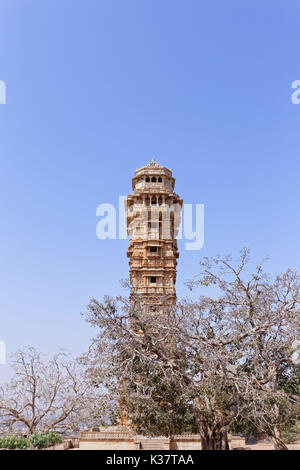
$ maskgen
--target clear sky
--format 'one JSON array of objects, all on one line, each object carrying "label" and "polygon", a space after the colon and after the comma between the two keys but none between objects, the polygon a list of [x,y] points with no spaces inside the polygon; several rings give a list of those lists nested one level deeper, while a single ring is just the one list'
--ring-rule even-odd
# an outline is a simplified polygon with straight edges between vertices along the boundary
[{"label": "clear sky", "polygon": [[[162,164],[172,169],[176,180],[176,190],[186,203],[205,203],[205,246],[200,252],[185,251],[181,242],[177,289],[179,296],[187,294],[183,283],[199,271],[198,260],[205,255],[236,252],[243,246],[250,246],[256,261],[269,254],[268,270],[275,273],[290,267],[300,271],[299,175],[300,171],[300,106],[291,103],[291,83],[300,78],[300,1],[295,0],[44,0],[0,0],[0,77],[7,85],[7,103],[0,106],[0,199],[1,219],[0,242],[0,339],[6,342],[8,354],[28,344],[54,354],[60,347],[77,354],[84,351],[93,332],[80,315],[92,295],[100,300],[104,294],[120,293],[119,280],[128,276],[127,240],[100,241],[96,236],[96,207],[103,202],[117,204],[118,197],[131,191],[131,179],[135,169],[155,158]],[[2,381],[8,373],[7,366],[0,366]]]}]

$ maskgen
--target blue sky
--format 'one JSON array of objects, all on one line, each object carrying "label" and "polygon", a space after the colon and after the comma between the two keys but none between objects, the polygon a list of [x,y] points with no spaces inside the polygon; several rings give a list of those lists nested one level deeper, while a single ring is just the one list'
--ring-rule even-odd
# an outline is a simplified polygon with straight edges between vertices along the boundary
[{"label": "blue sky", "polygon": [[[127,240],[99,241],[96,236],[96,208],[101,202],[117,203],[118,197],[131,191],[131,178],[135,169],[154,158],[174,171],[176,190],[186,203],[205,203],[205,246],[200,252],[185,251],[181,242],[177,289],[179,296],[187,294],[183,283],[199,271],[198,261],[202,256],[219,253],[237,253],[242,246],[250,246],[255,260],[269,254],[268,270],[275,273],[290,267],[300,271],[299,235],[300,107],[291,103],[291,82],[300,78],[299,37],[300,4],[298,0],[208,0],[0,0],[0,77],[7,85],[7,105],[0,105],[0,197],[1,219],[0,242],[0,339],[6,342],[8,354],[28,344],[50,354],[62,347],[76,354],[85,350],[93,333],[80,314],[92,296],[101,299],[104,294],[120,293],[119,280],[128,276]],[[0,380],[7,376],[9,368],[0,365]]]}]

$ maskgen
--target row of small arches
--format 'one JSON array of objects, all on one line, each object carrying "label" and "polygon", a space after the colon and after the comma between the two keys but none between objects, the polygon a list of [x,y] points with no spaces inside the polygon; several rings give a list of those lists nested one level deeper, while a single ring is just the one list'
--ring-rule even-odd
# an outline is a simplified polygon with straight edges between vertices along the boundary
[{"label": "row of small arches", "polygon": [[137,198],[134,200],[132,199],[128,201],[128,208],[132,207],[136,204],[144,204],[147,206],[157,205],[160,206],[164,204],[170,207],[174,204],[175,206],[176,202],[172,198],[168,197],[163,197],[155,195],[151,195],[143,198]]}]

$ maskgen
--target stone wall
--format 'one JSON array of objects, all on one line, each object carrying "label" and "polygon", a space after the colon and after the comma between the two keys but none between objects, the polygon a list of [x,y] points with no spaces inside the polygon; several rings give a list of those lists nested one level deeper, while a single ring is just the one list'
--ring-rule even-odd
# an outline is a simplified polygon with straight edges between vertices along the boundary
[{"label": "stone wall", "polygon": [[135,450],[135,446],[134,441],[133,439],[128,441],[124,440],[116,440],[103,439],[99,440],[80,440],[79,450]]},{"label": "stone wall", "polygon": [[117,430],[114,432],[82,432],[80,436],[80,440],[79,447],[80,450],[135,450],[134,436],[132,433],[126,432],[120,432]]},{"label": "stone wall", "polygon": [[201,450],[201,442],[200,435],[196,434],[184,434],[180,435],[176,435],[172,436],[170,444],[170,449],[173,450]]},{"label": "stone wall", "polygon": [[196,434],[191,434],[175,435],[170,438],[161,437],[151,438],[152,437],[138,436],[130,433],[114,432],[83,432],[81,434],[79,448],[81,450],[136,450],[140,448],[149,449],[180,450],[201,450],[201,444],[200,435]]}]

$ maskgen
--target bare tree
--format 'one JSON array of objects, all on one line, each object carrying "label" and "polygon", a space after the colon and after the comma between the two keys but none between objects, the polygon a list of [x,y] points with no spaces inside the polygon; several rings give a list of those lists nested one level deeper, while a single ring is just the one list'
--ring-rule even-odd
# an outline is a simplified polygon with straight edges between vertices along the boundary
[{"label": "bare tree", "polygon": [[[299,337],[300,280],[296,273],[289,271],[273,280],[263,272],[261,263],[252,274],[246,271],[249,255],[248,250],[243,250],[237,264],[233,262],[231,257],[204,259],[200,276],[188,285],[193,289],[198,286],[210,288],[210,296],[202,296],[195,302],[185,300],[173,308],[165,304],[160,312],[149,312],[137,297],[131,296],[131,302],[121,297],[114,299],[106,298],[102,304],[93,299],[89,305],[88,322],[101,328],[91,347],[92,364],[96,365],[99,354],[103,355],[103,350],[111,358],[108,377],[126,408],[132,423],[139,431],[155,434],[178,432],[196,427],[201,435],[203,449],[223,449],[228,447],[227,433],[237,425],[242,426],[250,425],[259,432],[265,432],[272,437],[275,449],[287,448],[281,438],[281,425],[299,413],[299,395],[285,387],[284,378],[299,374],[299,367],[292,362],[293,350],[292,346]],[[91,374],[97,382],[98,370],[91,365]],[[122,387],[118,389],[115,383],[122,383]],[[103,367],[99,376],[105,374]]]},{"label": "bare tree", "polygon": [[2,431],[22,430],[31,434],[37,431],[57,430],[58,432],[77,431],[84,427],[93,425],[102,421],[108,417],[108,410],[105,393],[91,385],[81,364],[76,360],[70,361],[65,354],[58,354],[48,361],[44,361],[41,354],[32,347],[28,347],[24,350],[20,350],[14,355],[12,363],[14,370],[14,375],[11,382],[0,387],[0,421]]},{"label": "bare tree", "polygon": [[260,430],[270,435],[276,449],[287,449],[281,438],[281,428],[291,417],[299,414],[299,396],[289,392],[284,383],[286,378],[292,375],[299,376],[299,367],[292,362],[293,344],[300,334],[300,279],[298,274],[290,270],[273,279],[264,272],[262,263],[257,266],[253,274],[247,275],[246,269],[249,259],[249,250],[243,250],[238,264],[235,267],[231,257],[224,258],[206,259],[202,262],[203,270],[199,280],[191,283],[191,288],[198,284],[217,287],[218,295],[213,298],[203,298],[199,305],[207,303],[209,310],[213,312],[217,311],[221,317],[222,334],[218,334],[222,344],[234,354],[235,358],[230,357],[230,362],[236,366],[231,371],[232,378],[243,394],[243,399],[247,406],[247,419]]}]

